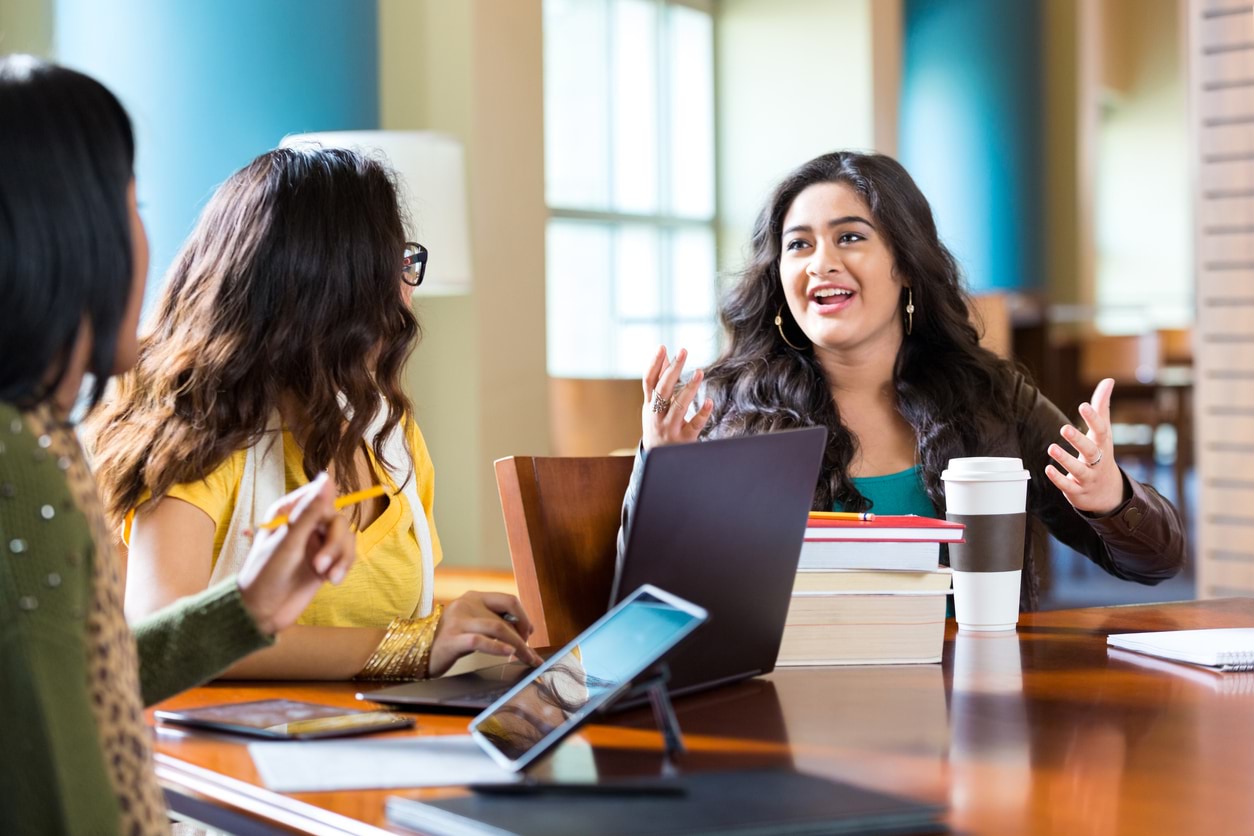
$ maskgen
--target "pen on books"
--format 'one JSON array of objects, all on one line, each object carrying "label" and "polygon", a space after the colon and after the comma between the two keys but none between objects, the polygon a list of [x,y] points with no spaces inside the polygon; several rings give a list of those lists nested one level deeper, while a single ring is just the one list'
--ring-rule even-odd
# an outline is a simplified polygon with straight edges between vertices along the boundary
[{"label": "pen on books", "polygon": [[875,514],[870,512],[837,512],[811,511],[810,516],[818,519],[835,520],[862,521],[875,521]]},{"label": "pen on books", "polygon": [[[344,495],[335,500],[335,508],[339,510],[357,503],[382,496],[385,492],[385,488],[381,485],[377,485]],[[287,524],[289,520],[287,515],[280,515],[258,526],[258,530],[271,530]]]}]

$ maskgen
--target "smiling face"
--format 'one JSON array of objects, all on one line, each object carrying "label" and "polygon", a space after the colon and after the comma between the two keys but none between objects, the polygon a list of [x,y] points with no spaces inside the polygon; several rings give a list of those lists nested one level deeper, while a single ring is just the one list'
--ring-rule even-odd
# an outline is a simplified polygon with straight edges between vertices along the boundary
[{"label": "smiling face", "polygon": [[797,196],[783,218],[779,270],[789,311],[818,352],[852,353],[869,349],[888,351],[895,355],[904,335],[900,300],[903,284],[896,271],[888,241],[875,224],[867,204],[856,191],[844,183],[825,183],[810,185]]}]

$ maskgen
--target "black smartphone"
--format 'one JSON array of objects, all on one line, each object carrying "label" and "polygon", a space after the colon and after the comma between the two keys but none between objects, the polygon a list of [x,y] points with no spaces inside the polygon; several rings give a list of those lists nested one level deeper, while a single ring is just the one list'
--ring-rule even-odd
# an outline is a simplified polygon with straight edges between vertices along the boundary
[{"label": "black smartphone", "polygon": [[412,727],[415,722],[413,717],[388,711],[361,711],[332,706],[280,699],[224,704],[172,711],[155,711],[154,716],[163,723],[235,733],[270,739],[314,739],[354,735]]}]

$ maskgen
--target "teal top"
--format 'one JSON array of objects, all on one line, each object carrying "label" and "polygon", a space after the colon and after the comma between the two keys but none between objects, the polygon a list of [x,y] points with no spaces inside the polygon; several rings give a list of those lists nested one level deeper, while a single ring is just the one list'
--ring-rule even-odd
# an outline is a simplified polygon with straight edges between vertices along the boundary
[{"label": "teal top", "polygon": [[[871,510],[877,514],[890,515],[915,515],[936,518],[938,514],[926,492],[921,476],[921,468],[917,465],[912,468],[891,474],[871,477],[856,477],[851,480],[859,493],[871,502]],[[954,616],[951,596],[947,601],[947,618]],[[836,503],[833,510],[847,510],[840,503]]]},{"label": "teal top", "polygon": [[[936,518],[938,514],[926,492],[921,476],[921,468],[917,465],[912,468],[891,474],[869,477],[855,477],[851,481],[859,493],[871,502],[870,510],[877,514],[888,515],[914,515]],[[839,511],[848,510],[837,502],[833,510]]]}]

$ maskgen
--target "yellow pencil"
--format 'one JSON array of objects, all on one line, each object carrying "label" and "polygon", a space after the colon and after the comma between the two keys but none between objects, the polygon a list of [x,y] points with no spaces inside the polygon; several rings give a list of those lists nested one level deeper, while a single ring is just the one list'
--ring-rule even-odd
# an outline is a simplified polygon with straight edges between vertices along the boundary
[{"label": "yellow pencil", "polygon": [[809,516],[814,518],[828,520],[867,521],[875,521],[875,514],[870,512],[839,512],[811,511]]},{"label": "yellow pencil", "polygon": [[[337,498],[334,503],[337,510],[347,507],[354,504],[384,495],[386,489],[380,485],[376,485],[369,488],[353,492]],[[280,515],[259,526],[259,529],[274,529],[286,524],[288,520],[287,515]]]}]

